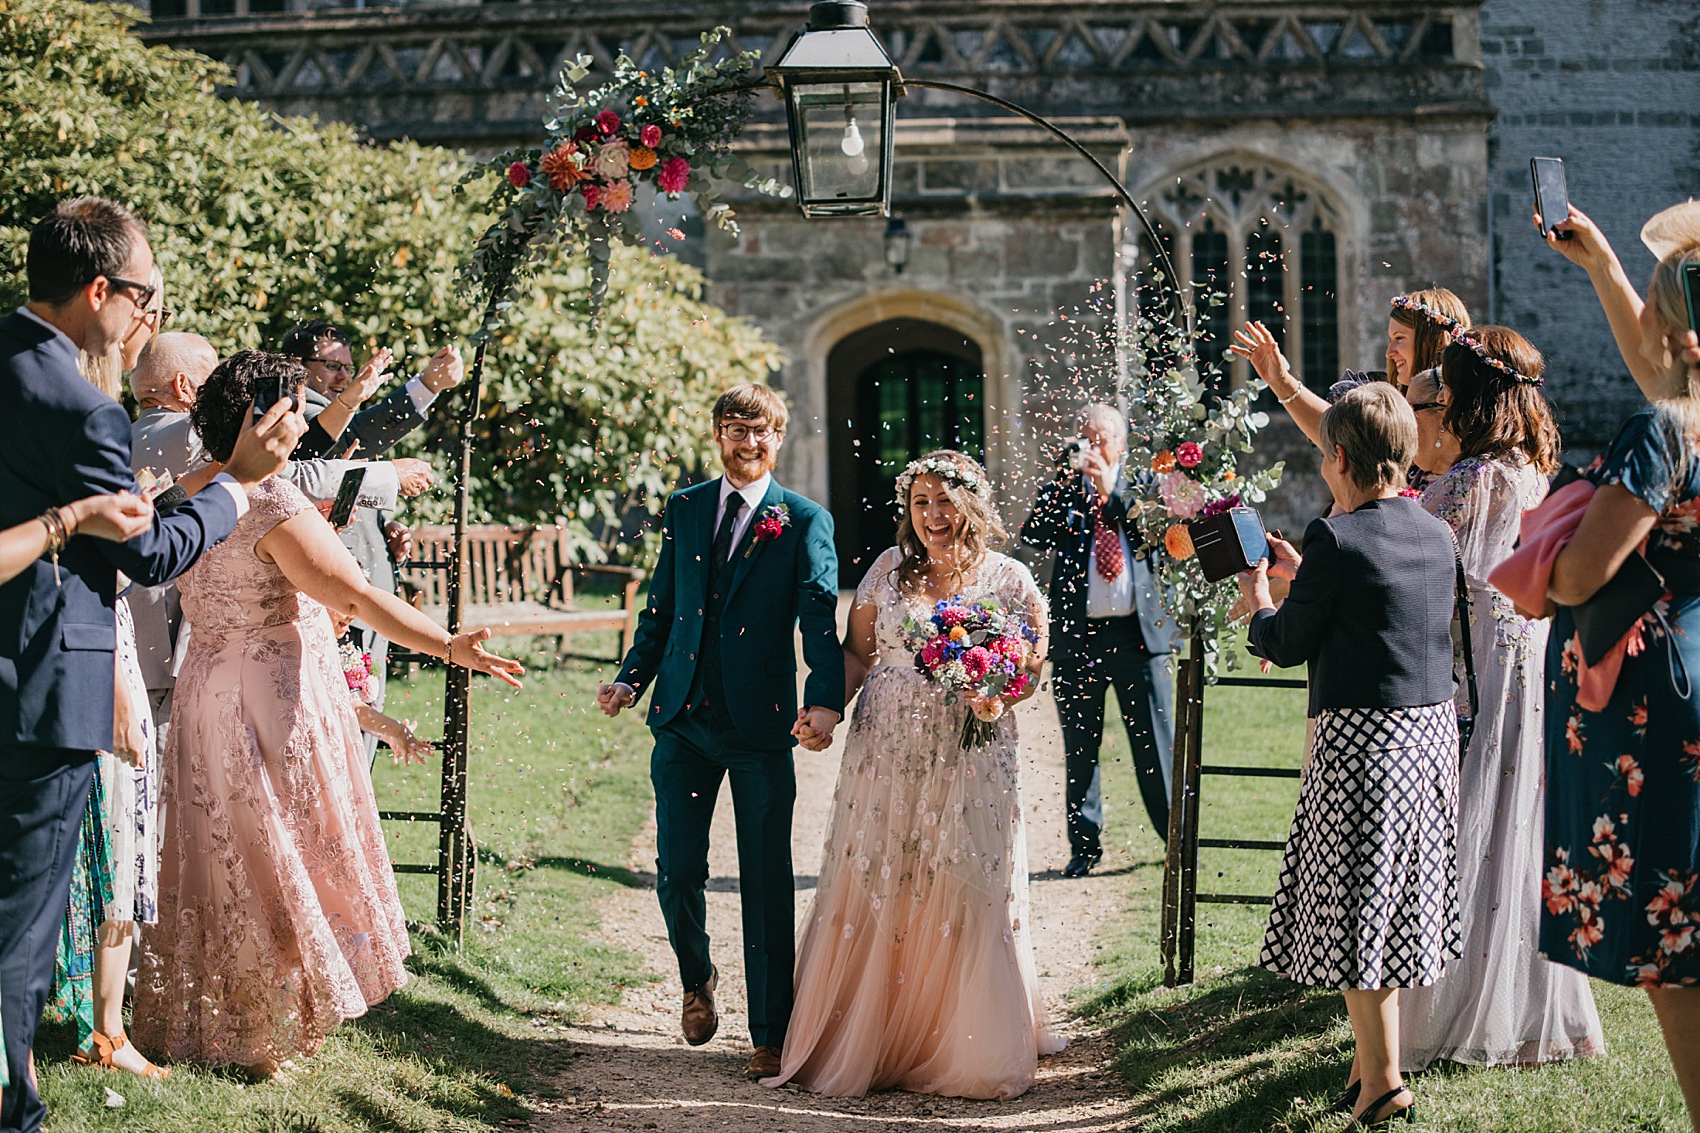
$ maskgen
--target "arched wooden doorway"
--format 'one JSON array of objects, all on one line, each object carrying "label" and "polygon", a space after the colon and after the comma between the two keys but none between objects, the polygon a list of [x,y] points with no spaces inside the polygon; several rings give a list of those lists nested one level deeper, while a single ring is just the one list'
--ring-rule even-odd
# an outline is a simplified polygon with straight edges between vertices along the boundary
[{"label": "arched wooden doorway", "polygon": [[910,460],[931,449],[956,448],[984,461],[986,399],[980,346],[960,332],[939,324],[915,319],[894,319],[872,325],[845,337],[830,350],[827,363],[831,508],[835,521],[841,585],[854,587],[875,557],[894,542],[898,514],[893,498],[895,477]]}]

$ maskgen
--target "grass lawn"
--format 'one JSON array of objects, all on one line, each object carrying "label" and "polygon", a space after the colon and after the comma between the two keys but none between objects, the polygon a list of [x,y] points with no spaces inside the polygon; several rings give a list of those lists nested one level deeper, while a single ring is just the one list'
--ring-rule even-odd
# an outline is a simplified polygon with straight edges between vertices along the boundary
[{"label": "grass lawn", "polygon": [[[518,1127],[572,1064],[557,1026],[645,977],[634,955],[588,943],[598,895],[631,880],[623,864],[648,805],[648,733],[632,715],[610,722],[594,711],[594,689],[611,666],[557,663],[532,673],[522,694],[484,678],[474,679],[470,814],[479,849],[476,899],[462,952],[454,953],[435,935],[435,877],[402,876],[401,891],[408,918],[428,926],[414,933],[411,984],[363,1017],[338,1029],[294,1084],[250,1086],[231,1074],[178,1065],[171,1080],[157,1083],[73,1067],[66,1061],[75,1038],[67,1024],[44,1025],[37,1049],[53,1133],[87,1130],[190,1131],[486,1130]],[[383,752],[374,776],[380,807],[387,810],[436,810],[439,767],[394,768]],[[389,712],[421,722],[421,735],[440,734],[442,673],[439,668],[390,685]],[[385,823],[392,854],[399,861],[435,862],[436,827]],[[607,656],[618,646],[612,635],[584,635],[573,644]],[[106,1086],[126,1097],[123,1108],[106,1108]]]},{"label": "grass lawn", "polygon": [[[1199,905],[1196,984],[1164,990],[1158,949],[1163,847],[1142,830],[1127,843],[1135,858],[1125,907],[1100,928],[1101,981],[1076,999],[1075,1009],[1114,1030],[1122,1074],[1142,1104],[1139,1130],[1200,1132],[1339,1130],[1346,1121],[1324,1110],[1345,1082],[1352,1045],[1340,994],[1309,991],[1253,968],[1266,919],[1266,907]],[[1420,1104],[1417,1126],[1460,1133],[1628,1130],[1687,1133],[1690,1125],[1650,1006],[1643,993],[1595,981],[1593,985],[1610,1052],[1605,1058],[1531,1069],[1478,1069],[1445,1064],[1411,1080]],[[1304,736],[1304,694],[1295,690],[1214,689],[1206,693],[1205,762],[1297,767]],[[1205,778],[1201,834],[1284,840],[1297,794],[1296,780]],[[1280,855],[1247,851],[1200,850],[1199,880],[1205,892],[1273,893]],[[1119,836],[1139,818],[1137,795],[1128,766],[1125,732],[1106,745],[1106,797],[1121,803],[1113,819]]]}]

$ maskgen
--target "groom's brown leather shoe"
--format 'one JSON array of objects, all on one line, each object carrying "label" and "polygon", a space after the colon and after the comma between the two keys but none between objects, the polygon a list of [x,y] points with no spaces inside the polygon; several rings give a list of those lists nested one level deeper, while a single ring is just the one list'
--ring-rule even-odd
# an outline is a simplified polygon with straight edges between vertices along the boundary
[{"label": "groom's brown leather shoe", "polygon": [[744,1072],[746,1079],[757,1080],[778,1075],[781,1068],[781,1048],[776,1046],[758,1046]]},{"label": "groom's brown leather shoe", "polygon": [[716,968],[705,983],[695,991],[687,991],[684,996],[681,1021],[682,1031],[687,1043],[694,1046],[702,1045],[713,1039],[718,1027],[718,1017],[714,997],[718,974]]}]

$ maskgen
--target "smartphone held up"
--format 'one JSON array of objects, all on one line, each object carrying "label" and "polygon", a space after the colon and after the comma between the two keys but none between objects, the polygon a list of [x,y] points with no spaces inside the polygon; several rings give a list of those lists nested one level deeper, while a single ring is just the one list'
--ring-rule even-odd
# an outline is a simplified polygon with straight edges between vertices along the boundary
[{"label": "smartphone held up", "polygon": [[1569,240],[1572,234],[1567,231],[1554,231],[1554,226],[1569,217],[1569,204],[1565,171],[1562,159],[1550,157],[1534,157],[1529,160],[1535,200],[1535,210],[1540,218],[1540,231],[1542,236],[1555,235],[1558,240]]}]

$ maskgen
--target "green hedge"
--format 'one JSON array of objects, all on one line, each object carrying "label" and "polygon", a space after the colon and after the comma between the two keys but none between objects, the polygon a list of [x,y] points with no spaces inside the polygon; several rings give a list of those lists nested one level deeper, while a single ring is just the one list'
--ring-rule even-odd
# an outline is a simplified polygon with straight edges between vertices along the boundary
[{"label": "green hedge", "polygon": [[[466,336],[478,319],[454,290],[456,268],[487,221],[486,202],[454,193],[467,158],[449,150],[410,143],[371,145],[346,126],[285,118],[217,94],[231,79],[223,65],[193,52],[148,47],[129,33],[135,9],[76,0],[0,0],[0,304],[15,305],[24,297],[23,260],[29,228],[58,198],[101,193],[124,202],[148,222],[178,328],[205,334],[222,352],[272,343],[303,318],[340,321],[370,348],[387,344],[416,368],[442,340]],[[714,396],[728,384],[762,379],[778,365],[777,351],[754,328],[704,303],[701,274],[673,260],[619,249],[609,299],[594,334],[586,317],[589,276],[583,264],[558,261],[517,304],[516,316],[493,347],[474,460],[474,517],[503,523],[566,518],[592,558],[633,503],[653,507],[684,471],[705,459],[703,421]],[[447,470],[453,423],[441,412],[410,448]],[[414,505],[420,519],[447,515],[446,489]]]}]

